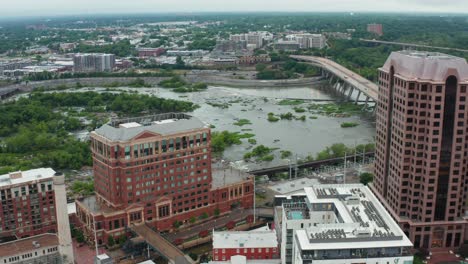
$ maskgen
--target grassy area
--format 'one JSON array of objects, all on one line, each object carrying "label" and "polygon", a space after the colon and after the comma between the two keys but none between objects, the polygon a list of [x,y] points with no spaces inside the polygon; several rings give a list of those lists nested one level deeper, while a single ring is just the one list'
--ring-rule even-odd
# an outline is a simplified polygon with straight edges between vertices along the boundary
[{"label": "grassy area", "polygon": [[241,119],[236,122],[232,124],[235,124],[233,125],[239,126],[250,125],[252,124],[250,120],[246,119]]},{"label": "grassy area", "polygon": [[300,105],[304,103],[305,102],[301,100],[297,100],[283,99],[285,100],[281,100],[278,104],[279,105],[287,106],[288,105],[292,106],[295,105]]},{"label": "grassy area", "polygon": [[211,137],[211,144],[212,150],[215,154],[219,154],[223,152],[226,148],[231,146],[234,145],[239,145],[242,143],[241,139],[250,139],[255,136],[255,134],[249,133],[231,132],[227,131],[224,131],[220,132],[212,132]]},{"label": "grassy area", "polygon": [[257,141],[255,139],[251,138],[250,139],[249,137],[248,142],[253,145],[257,144]]},{"label": "grassy area", "polygon": [[209,105],[213,107],[222,108],[220,109],[225,109],[229,108],[230,105],[226,103],[221,103],[209,102],[205,102]]},{"label": "grassy area", "polygon": [[269,148],[263,145],[260,145],[256,147],[250,152],[248,152],[244,154],[244,159],[247,160],[254,158],[258,161],[270,161],[274,160],[274,155],[270,154],[276,149],[274,148]]},{"label": "grassy area", "polygon": [[270,122],[276,122],[280,120],[280,118],[276,117],[274,113],[268,113],[267,121],[268,120]]},{"label": "grassy area", "polygon": [[306,112],[306,109],[299,107],[294,107],[294,111],[297,113],[302,113]]},{"label": "grassy area", "polygon": [[308,108],[312,113],[324,115],[334,116],[347,117],[353,114],[356,114],[361,112],[362,110],[362,106],[354,104],[355,103],[344,103],[342,104],[312,104],[308,106]]},{"label": "grassy area", "polygon": [[343,122],[342,124],[341,122],[341,127],[344,128],[348,128],[355,127],[359,125],[359,123],[353,122]]}]

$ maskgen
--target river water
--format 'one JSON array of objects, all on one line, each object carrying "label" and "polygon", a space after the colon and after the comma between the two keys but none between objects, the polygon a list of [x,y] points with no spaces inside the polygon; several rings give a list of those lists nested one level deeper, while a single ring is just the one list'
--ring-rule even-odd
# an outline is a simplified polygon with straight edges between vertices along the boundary
[{"label": "river water", "polygon": [[[375,131],[375,124],[372,117],[368,114],[364,114],[343,118],[305,113],[295,113],[292,105],[277,105],[281,100],[287,98],[294,98],[328,100],[337,100],[341,99],[323,90],[312,87],[258,88],[237,88],[210,86],[206,91],[186,94],[175,93],[167,89],[159,88],[116,88],[123,90],[132,91],[167,98],[190,101],[202,106],[190,114],[209,124],[214,125],[213,131],[227,130],[232,132],[253,133],[258,145],[262,144],[271,148],[279,148],[274,153],[276,158],[270,162],[247,162],[242,161],[243,154],[255,147],[243,139],[243,144],[230,147],[223,154],[224,159],[234,162],[237,167],[253,169],[289,163],[280,158],[280,150],[289,150],[294,154],[290,159],[295,159],[297,154],[298,159],[304,158],[308,155],[313,155],[331,145],[335,143],[344,143],[351,146],[373,142]],[[290,112],[297,116],[307,115],[306,121],[294,120],[282,120],[273,123],[266,120],[269,112],[277,114]],[[342,122],[358,122],[359,126],[351,128],[340,128]],[[247,119],[251,121],[251,125],[238,126],[233,124],[240,119]],[[213,106],[207,103],[224,104],[229,104],[229,108],[222,108]],[[81,90],[103,90],[103,88],[87,88]],[[300,106],[306,108],[309,102]],[[314,115],[319,119],[310,119]]]},{"label": "river water", "polygon": [[[157,87],[147,88],[132,88],[126,87],[114,88],[109,92],[127,91],[167,98],[188,101],[198,104],[200,107],[190,114],[209,124],[214,125],[213,131],[220,131],[227,130],[231,132],[251,133],[255,135],[256,145],[249,144],[246,139],[242,139],[242,144],[227,148],[223,154],[223,159],[232,162],[234,166],[243,169],[253,169],[288,164],[288,160],[280,158],[280,150],[289,150],[294,154],[289,158],[293,164],[296,158],[303,159],[309,155],[315,156],[318,152],[335,143],[343,143],[351,147],[357,144],[364,144],[374,142],[375,128],[375,121],[371,114],[367,113],[358,114],[348,117],[335,117],[315,114],[307,112],[303,113],[295,113],[293,105],[278,105],[282,99],[291,98],[331,101],[322,103],[331,103],[342,100],[339,96],[332,94],[327,90],[312,87],[236,88],[215,86],[211,86],[206,90],[201,92],[180,94],[172,92],[171,90]],[[243,162],[243,155],[259,144],[278,149],[273,152],[275,159],[270,162]],[[294,120],[280,120],[276,122],[268,122],[267,117],[270,112],[277,114],[291,112],[296,116],[307,115],[306,121]],[[106,88],[93,87],[87,88],[63,90],[59,92],[83,92],[87,91],[106,92]],[[251,125],[238,126],[233,124],[240,119],[246,119],[250,121]],[[341,128],[342,122],[357,122],[358,126],[350,128]],[[229,104],[228,108],[220,108],[209,104]],[[307,109],[307,106],[314,102],[306,102],[298,106]],[[317,119],[310,119],[309,116],[317,116]],[[80,133],[75,133],[78,138]],[[22,94],[18,96],[26,96]]]}]

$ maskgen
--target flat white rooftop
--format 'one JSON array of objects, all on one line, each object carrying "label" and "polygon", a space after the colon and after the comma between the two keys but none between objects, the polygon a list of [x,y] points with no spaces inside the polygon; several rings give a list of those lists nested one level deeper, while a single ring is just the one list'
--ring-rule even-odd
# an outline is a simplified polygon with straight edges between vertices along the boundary
[{"label": "flat white rooftop", "polygon": [[231,257],[231,260],[223,261],[209,261],[208,264],[279,264],[281,263],[281,259],[272,259],[252,260],[247,260],[246,256],[236,255]]},{"label": "flat white rooftop", "polygon": [[274,184],[268,188],[280,194],[287,194],[292,193],[296,191],[301,190],[306,187],[309,187],[320,184],[319,180],[315,179],[307,178],[300,178],[289,181],[284,181]]},{"label": "flat white rooftop", "polygon": [[[412,247],[412,244],[397,224],[370,190],[365,186],[361,184],[331,184],[327,185],[319,185],[304,188],[306,198],[305,204],[299,205],[290,204],[288,205],[282,205],[289,220],[304,220],[310,217],[310,221],[315,223],[309,227],[304,229],[296,230],[296,236],[302,250],[319,250],[363,248],[381,247]],[[322,221],[321,215],[331,214],[335,214],[335,221],[331,222]]]},{"label": "flat white rooftop", "polygon": [[0,175],[0,187],[19,185],[30,182],[47,179],[52,179],[55,173],[54,169],[48,168],[38,168],[40,169],[35,169],[24,171],[12,172],[8,174]]},{"label": "flat white rooftop", "polygon": [[264,227],[259,229],[248,231],[231,231],[213,232],[213,249],[220,248],[269,248],[278,247],[276,232],[275,230],[269,230]]}]

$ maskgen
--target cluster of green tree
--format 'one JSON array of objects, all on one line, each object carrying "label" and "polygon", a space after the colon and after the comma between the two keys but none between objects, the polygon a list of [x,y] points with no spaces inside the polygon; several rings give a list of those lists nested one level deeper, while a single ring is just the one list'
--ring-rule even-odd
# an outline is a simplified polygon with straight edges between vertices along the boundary
[{"label": "cluster of green tree", "polygon": [[71,186],[70,188],[73,193],[73,194],[83,196],[88,196],[93,194],[94,192],[94,182],[91,178],[85,181],[74,181]]},{"label": "cluster of green tree", "polygon": [[173,92],[182,93],[197,92],[206,90],[209,86],[205,83],[194,83],[192,84],[188,83],[179,76],[175,76],[170,79],[164,80],[159,83],[159,86],[166,88],[171,88]]},{"label": "cluster of green tree", "polygon": [[256,64],[257,75],[257,79],[267,80],[278,79],[285,79],[296,78],[300,76],[309,77],[315,76],[319,74],[319,70],[318,68],[305,63],[301,63],[290,59],[288,59],[283,63],[279,64],[275,64],[269,67],[264,64]]},{"label": "cluster of green tree", "polygon": [[216,131],[211,133],[211,145],[212,151],[216,154],[220,154],[228,147],[241,144],[241,139],[246,138],[251,138],[255,136],[254,134],[246,133],[242,134],[238,132],[234,132],[224,131],[220,132]]},{"label": "cluster of green tree", "polygon": [[321,160],[334,158],[343,157],[345,156],[345,153],[351,154],[358,153],[362,153],[363,151],[367,152],[371,152],[375,150],[375,145],[372,143],[366,144],[362,144],[358,145],[354,148],[355,147],[347,147],[345,144],[341,143],[336,143],[329,147],[328,147],[317,154],[316,159],[317,160]]},{"label": "cluster of green tree", "polygon": [[189,45],[188,43],[188,49],[191,50],[213,50],[213,49],[216,44],[216,40],[214,39],[209,39],[203,38],[205,39],[197,39],[193,40]]},{"label": "cluster of green tree", "polygon": [[183,87],[187,85],[187,82],[184,80],[179,76],[175,76],[170,79],[164,80],[159,83],[159,87],[160,86],[164,88],[178,88]]},{"label": "cluster of green tree", "polygon": [[129,40],[121,40],[123,41],[116,42],[112,44],[106,45],[95,46],[90,45],[82,44],[77,45],[75,52],[86,53],[106,53],[113,54],[119,57],[126,57],[134,55],[136,55],[135,46],[131,45]]},{"label": "cluster of green tree", "polygon": [[[84,127],[76,117],[69,115],[64,115],[59,109],[66,107],[84,107],[86,112],[99,111],[97,112],[112,111],[124,116],[129,115],[166,112],[182,112],[191,111],[198,106],[192,103],[135,94],[119,94],[88,92],[80,93],[48,93],[34,92],[27,98],[23,98],[0,105],[0,137],[0,173],[17,170],[24,170],[36,167],[51,167],[59,169],[78,169],[85,165],[92,165],[91,157],[88,143],[78,141],[68,133]],[[93,129],[100,124],[94,121],[89,129]]]},{"label": "cluster of green tree", "polygon": [[269,112],[271,113],[268,113],[267,120],[270,122],[276,122],[280,120],[295,120],[306,121],[306,116],[304,115],[300,116],[296,116],[290,112],[284,113],[279,114],[278,116],[273,113]]},{"label": "cluster of green tree", "polygon": [[274,156],[275,155],[271,154],[275,149],[273,148],[269,148],[263,145],[260,145],[256,147],[250,152],[248,152],[244,154],[244,159],[247,160],[251,159],[252,158],[256,158],[257,161],[270,161],[274,160]]},{"label": "cluster of green tree", "polygon": [[374,177],[373,173],[365,172],[360,174],[360,182],[365,185],[368,185],[368,183],[372,182]]}]

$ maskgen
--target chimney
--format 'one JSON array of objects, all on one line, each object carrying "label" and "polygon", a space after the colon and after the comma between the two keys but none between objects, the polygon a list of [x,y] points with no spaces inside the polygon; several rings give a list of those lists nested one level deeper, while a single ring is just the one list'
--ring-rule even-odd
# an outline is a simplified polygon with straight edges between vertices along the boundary
[{"label": "chimney", "polygon": [[62,263],[70,264],[74,264],[74,259],[70,227],[68,212],[67,207],[66,191],[65,186],[65,178],[64,174],[60,172],[55,172],[53,180],[54,186],[55,200],[57,221],[57,225],[59,245],[59,249],[60,253],[64,258]]}]

